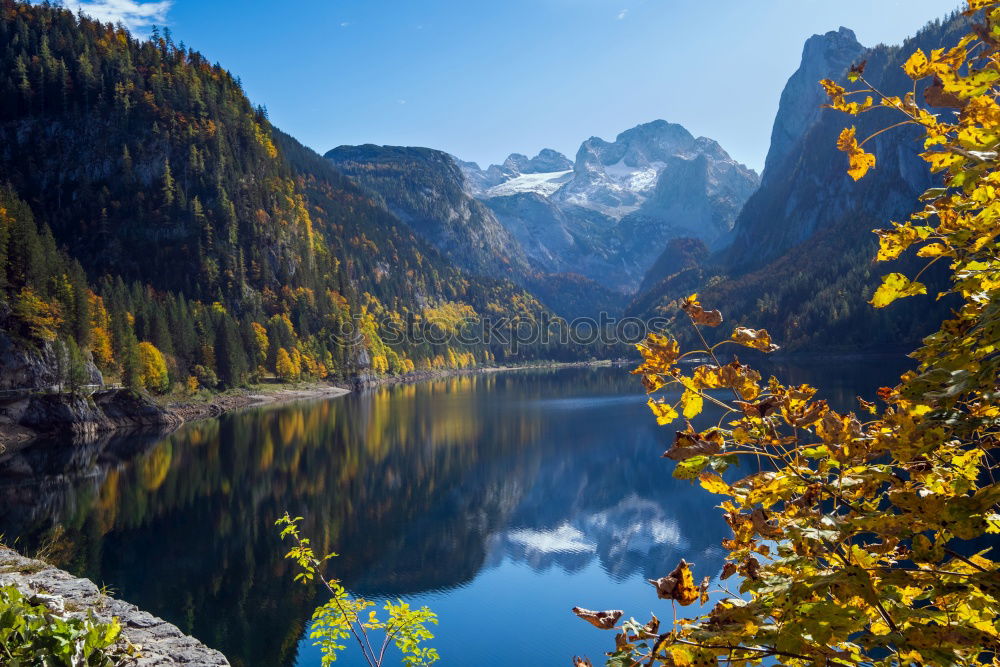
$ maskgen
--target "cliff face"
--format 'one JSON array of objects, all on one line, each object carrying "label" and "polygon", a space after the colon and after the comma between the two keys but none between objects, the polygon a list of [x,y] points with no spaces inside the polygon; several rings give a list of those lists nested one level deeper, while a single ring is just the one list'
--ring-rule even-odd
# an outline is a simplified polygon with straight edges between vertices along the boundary
[{"label": "cliff face", "polygon": [[[65,381],[65,359],[61,359],[60,350],[51,342],[45,342],[35,346],[30,346],[11,338],[7,333],[0,331],[0,391],[30,388],[47,388],[59,385]],[[103,382],[102,374],[92,362],[87,361],[85,365],[86,373],[86,384],[102,386]]]},{"label": "cliff face", "polygon": [[814,35],[805,42],[799,67],[788,80],[780,98],[779,107],[772,130],[770,145],[762,178],[762,183],[776,171],[793,152],[796,144],[820,118],[824,111],[821,106],[827,101],[824,93],[817,83],[820,79],[829,78],[840,79],[850,66],[860,59],[866,48],[857,41],[854,31],[841,27],[836,31],[831,31],[821,35]]},{"label": "cliff face", "polygon": [[856,125],[858,138],[863,138],[898,121],[890,109],[877,110],[854,119],[822,106],[827,100],[818,82],[826,77],[849,87],[845,77],[850,63],[866,60],[865,77],[879,90],[901,94],[914,86],[901,67],[907,56],[919,47],[927,51],[956,41],[967,29],[966,21],[958,19],[943,23],[933,23],[900,46],[865,49],[846,28],[810,38],[805,45],[802,62],[785,87],[773,129],[772,140],[760,188],[749,199],[735,221],[732,246],[722,254],[723,273],[731,277],[762,267],[796,246],[828,232],[838,233],[848,248],[856,248],[860,240],[870,240],[870,229],[905,217],[918,207],[917,196],[935,183],[918,154],[917,132],[904,127],[875,138],[865,147],[877,156],[877,167],[857,184],[846,173],[847,158],[836,149],[836,138],[845,126]]},{"label": "cliff face", "polygon": [[520,247],[487,207],[465,192],[463,172],[450,156],[440,151],[423,148],[364,145],[360,146],[342,146],[327,152],[325,156],[342,172],[379,198],[389,211],[399,218],[456,264],[478,275],[499,278],[525,277],[529,272],[529,265]]},{"label": "cliff face", "polygon": [[152,427],[164,427],[175,428],[183,422],[180,418],[166,411],[145,397],[127,390],[99,391],[91,396],[67,393],[31,394],[0,400],[0,444],[11,441],[22,441],[41,434],[72,434],[90,436],[119,429],[136,429]]}]

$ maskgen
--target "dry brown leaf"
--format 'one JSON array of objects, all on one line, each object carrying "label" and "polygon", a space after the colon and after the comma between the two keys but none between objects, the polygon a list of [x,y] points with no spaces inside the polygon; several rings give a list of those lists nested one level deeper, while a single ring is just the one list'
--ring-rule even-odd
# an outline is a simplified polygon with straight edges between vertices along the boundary
[{"label": "dry brown leaf", "polygon": [[755,557],[751,556],[743,561],[739,570],[741,574],[753,580],[759,579],[760,563]]},{"label": "dry brown leaf", "polygon": [[577,607],[573,607],[572,612],[582,619],[590,623],[600,629],[612,629],[623,614],[623,610],[615,610],[595,611]]},{"label": "dry brown leaf", "polygon": [[755,530],[764,537],[769,538],[776,538],[781,536],[784,532],[776,525],[771,523],[768,518],[767,512],[763,509],[758,507],[754,509],[750,516],[752,522]]},{"label": "dry brown leaf", "polygon": [[682,301],[681,307],[694,324],[712,327],[716,327],[722,324],[723,320],[723,316],[719,310],[706,311],[697,300],[697,294],[694,294]]},{"label": "dry brown leaf", "polygon": [[743,411],[746,416],[751,417],[766,417],[775,412],[780,402],[775,396],[770,396],[756,403],[752,403],[741,401],[734,401],[737,406]]},{"label": "dry brown leaf", "polygon": [[947,108],[962,109],[968,104],[969,100],[960,98],[953,94],[945,91],[942,81],[936,76],[933,83],[924,89],[924,96],[925,100],[929,106],[939,108]]},{"label": "dry brown leaf", "polygon": [[674,600],[685,606],[689,605],[700,598],[700,591],[694,584],[693,576],[690,565],[682,558],[673,571],[666,576],[656,580],[648,580],[657,590],[658,598]]},{"label": "dry brown leaf", "polygon": [[662,457],[677,461],[683,461],[695,456],[706,455],[711,456],[722,452],[723,437],[718,431],[711,431],[701,434],[692,430],[676,432],[674,445],[664,453]]}]

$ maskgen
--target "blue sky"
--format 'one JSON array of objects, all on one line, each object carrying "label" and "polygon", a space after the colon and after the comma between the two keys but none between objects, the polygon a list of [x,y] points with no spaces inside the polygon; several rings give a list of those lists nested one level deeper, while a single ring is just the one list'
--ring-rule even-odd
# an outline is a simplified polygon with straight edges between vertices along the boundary
[{"label": "blue sky", "polygon": [[847,25],[865,45],[899,42],[929,20],[956,8],[958,0],[521,0],[163,0],[66,0],[65,4],[105,18],[119,17],[141,34],[153,22],[171,27],[176,41],[183,41],[240,76],[252,101],[267,106],[272,122],[321,153],[340,144],[370,143],[431,146],[484,164],[501,161],[510,152],[533,154],[547,146],[573,156],[581,141],[593,135],[609,139],[631,126],[659,118],[685,125],[692,133],[716,138],[734,157],[759,170],[766,154],[773,118],[783,84],[797,66],[806,37]]}]

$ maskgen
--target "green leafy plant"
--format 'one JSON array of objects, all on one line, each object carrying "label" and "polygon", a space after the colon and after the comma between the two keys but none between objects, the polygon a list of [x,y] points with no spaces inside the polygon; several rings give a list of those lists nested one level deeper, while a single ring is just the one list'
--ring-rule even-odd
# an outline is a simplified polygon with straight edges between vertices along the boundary
[{"label": "green leafy plant", "polygon": [[[1000,532],[1000,487],[995,480],[1000,432],[1000,103],[1000,1],[968,0],[968,11],[983,21],[955,47],[915,53],[902,67],[915,86],[902,97],[882,94],[864,79],[864,62],[852,68],[848,78],[862,87],[851,92],[831,81],[822,82],[835,109],[854,115],[879,110],[901,114],[902,119],[879,133],[901,126],[917,126],[926,132],[922,157],[944,183],[921,196],[926,205],[906,222],[876,232],[880,238],[879,261],[893,260],[914,245],[927,263],[949,262],[952,283],[942,294],[957,303],[952,316],[911,355],[920,364],[895,386],[878,390],[879,403],[859,398],[859,413],[839,414],[806,385],[787,386],[721,354],[732,344],[770,353],[775,348],[767,331],[737,327],[730,336],[710,345],[704,331],[723,325],[722,313],[703,308],[695,294],[679,303],[703,347],[682,354],[677,340],[655,334],[638,346],[644,360],[637,371],[650,395],[649,405],[661,426],[698,415],[707,401],[723,411],[717,424],[699,432],[688,422],[663,456],[675,462],[674,477],[693,480],[722,499],[720,506],[733,535],[722,543],[728,554],[720,580],[739,575],[738,586],[711,588],[711,576],[697,586],[686,562],[653,583],[659,597],[681,606],[716,599],[709,612],[660,628],[660,620],[620,622],[623,611],[573,610],[598,628],[618,631],[608,665],[832,665],[886,667],[937,665],[1000,665],[1000,564],[987,557]],[[896,300],[928,293],[918,278],[890,272],[872,296],[871,305],[883,309]],[[851,127],[843,131],[836,146],[848,155],[848,173],[857,181],[878,164]],[[719,473],[741,460],[757,463],[757,471],[731,482]],[[710,359],[687,373],[677,362],[692,356]],[[923,105],[917,103],[917,81],[928,79]]]},{"label": "green leafy plant", "polygon": [[98,622],[89,614],[87,618],[65,617],[53,612],[43,605],[33,605],[15,587],[0,587],[0,664],[10,667],[112,667],[124,664],[128,658],[127,651],[115,649],[121,635],[122,627],[116,619],[106,623]]},{"label": "green leafy plant", "polygon": [[383,608],[387,614],[385,621],[379,618],[375,602],[349,593],[338,580],[324,578],[321,571],[326,561],[337,555],[332,553],[321,556],[316,555],[308,538],[301,536],[298,525],[302,517],[293,518],[287,513],[275,523],[282,527],[280,537],[291,540],[294,545],[285,557],[295,562],[300,570],[295,576],[295,580],[308,584],[317,579],[330,593],[330,600],[316,609],[313,614],[310,636],[321,649],[323,667],[336,661],[339,652],[347,648],[347,642],[353,639],[357,644],[366,663],[372,667],[381,667],[386,659],[389,648],[394,645],[402,657],[402,664],[412,667],[431,665],[440,658],[436,649],[424,646],[423,642],[434,638],[427,626],[438,622],[436,614],[425,606],[415,609],[402,600],[386,601]]}]

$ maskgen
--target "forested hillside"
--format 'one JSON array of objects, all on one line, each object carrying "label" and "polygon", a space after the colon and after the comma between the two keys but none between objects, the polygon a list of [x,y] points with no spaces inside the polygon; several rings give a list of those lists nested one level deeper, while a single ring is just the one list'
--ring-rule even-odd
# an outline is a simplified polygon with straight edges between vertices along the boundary
[{"label": "forested hillside", "polygon": [[[180,382],[192,388],[231,386],[268,373],[287,378],[394,372],[566,354],[521,347],[514,358],[502,342],[456,345],[403,342],[385,345],[386,333],[432,321],[451,328],[485,316],[535,318],[543,309],[536,299],[508,282],[466,275],[314,153],[272,128],[263,109],[253,107],[232,74],[164,34],[138,41],[123,29],[85,18],[58,7],[0,0],[0,167],[6,224],[12,230],[35,228],[44,259],[39,263],[22,242],[1,258],[8,276],[0,313],[27,348],[42,350],[47,339],[71,341],[109,376],[161,391]],[[167,371],[146,379],[132,358]],[[29,324],[35,318],[49,323],[40,328]]]},{"label": "forested hillside", "polygon": [[[812,38],[806,46],[800,70],[789,80],[775,124],[771,150],[759,190],[749,199],[736,221],[730,245],[692,269],[678,271],[676,279],[666,279],[631,303],[629,313],[646,316],[673,311],[671,301],[697,291],[704,302],[723,307],[728,317],[743,325],[767,328],[786,350],[836,351],[910,348],[933,329],[933,324],[946,315],[950,302],[903,302],[891,309],[875,310],[867,304],[881,275],[893,271],[909,271],[920,266],[914,259],[900,261],[897,265],[873,265],[878,241],[870,232],[888,220],[902,220],[919,205],[916,198],[934,182],[911,146],[919,134],[907,128],[875,138],[865,146],[878,160],[870,176],[856,185],[846,173],[847,158],[835,148],[843,123],[835,111],[819,108],[826,98],[817,80],[822,77],[844,83],[849,64],[866,60],[865,77],[886,94],[903,95],[914,87],[901,68],[904,60],[914,49],[953,43],[967,30],[966,19],[957,15],[944,22],[934,21],[903,45],[864,49],[847,29]],[[884,127],[889,110],[877,110],[856,118],[858,140]],[[924,275],[932,290],[941,284],[943,273],[933,269]],[[916,101],[926,104],[921,90]]]}]

